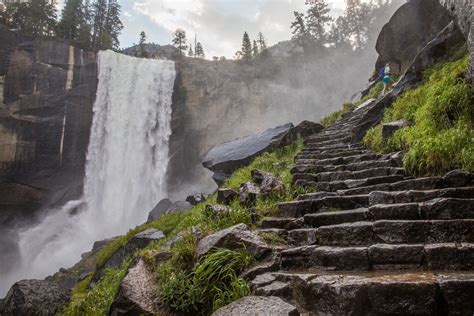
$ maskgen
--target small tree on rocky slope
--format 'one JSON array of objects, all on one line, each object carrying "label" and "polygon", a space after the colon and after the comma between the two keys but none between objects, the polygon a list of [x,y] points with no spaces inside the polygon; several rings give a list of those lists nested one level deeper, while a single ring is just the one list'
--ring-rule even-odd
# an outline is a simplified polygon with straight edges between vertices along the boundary
[{"label": "small tree on rocky slope", "polygon": [[186,34],[185,30],[181,29],[177,29],[173,34],[172,44],[178,49],[180,55],[183,57],[188,47],[186,43],[187,43]]}]

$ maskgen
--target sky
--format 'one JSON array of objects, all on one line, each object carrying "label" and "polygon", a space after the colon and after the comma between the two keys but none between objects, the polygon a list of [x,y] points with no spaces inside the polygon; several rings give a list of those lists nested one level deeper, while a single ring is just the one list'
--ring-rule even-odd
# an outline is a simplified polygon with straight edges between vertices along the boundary
[{"label": "sky", "polygon": [[[120,37],[121,46],[125,48],[138,42],[140,31],[145,31],[149,42],[166,45],[171,43],[172,33],[178,28],[185,29],[188,38],[194,42],[194,35],[201,42],[208,58],[215,56],[224,56],[232,58],[241,45],[243,32],[247,31],[252,39],[256,38],[258,32],[262,32],[266,38],[269,46],[290,38],[291,34],[290,25],[294,18],[293,12],[306,10],[305,0],[118,0],[122,7],[122,20],[124,28]],[[334,0],[329,2],[332,15],[337,16],[343,12],[345,5],[345,0]]]}]

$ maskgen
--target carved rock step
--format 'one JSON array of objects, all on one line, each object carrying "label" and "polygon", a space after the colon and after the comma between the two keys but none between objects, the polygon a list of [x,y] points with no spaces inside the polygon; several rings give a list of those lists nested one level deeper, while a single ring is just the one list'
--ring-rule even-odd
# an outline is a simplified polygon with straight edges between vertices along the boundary
[{"label": "carved rock step", "polygon": [[474,219],[474,199],[439,198],[422,203],[411,203],[382,205],[376,205],[366,208],[344,211],[337,211],[312,214],[308,214],[304,216],[304,226],[317,228],[323,226],[337,225],[345,223],[384,220],[443,220],[466,219]]},{"label": "carved rock step", "polygon": [[315,273],[272,273],[267,276],[260,276],[256,278],[267,279],[266,283],[253,286],[257,289],[270,285],[274,282],[280,282],[288,285],[291,291],[283,293],[282,297],[288,301],[294,302],[301,312],[305,311],[317,315],[435,315],[474,315],[474,300],[472,296],[474,292],[474,274],[470,272],[409,272],[376,272],[360,274],[348,273],[319,274]]},{"label": "carved rock step", "polygon": [[309,200],[278,203],[277,216],[298,218],[310,213],[315,213],[324,210],[334,210],[332,209],[348,210],[363,207],[368,207],[369,199],[368,195],[362,195],[358,196],[329,196],[316,200]]},{"label": "carved rock step", "polygon": [[[379,187],[382,191],[387,185],[387,184],[399,182],[405,179],[403,176],[397,175],[391,176],[386,176],[355,180],[350,180],[327,182],[318,182],[302,180],[297,180],[295,184],[303,187],[316,189],[317,191],[340,192],[341,195],[352,196],[358,194],[348,194],[348,192],[358,191],[357,190],[349,191],[349,189],[361,188],[370,186],[373,187],[376,185],[381,185]],[[366,193],[364,194],[370,193],[371,190]],[[360,190],[363,191],[368,191],[366,190]]]},{"label": "carved rock step", "polygon": [[309,141],[314,141],[318,142],[336,139],[341,139],[346,138],[351,136],[349,132],[345,131],[337,131],[333,132],[332,131],[328,132],[322,132],[318,134],[311,136],[306,139]]},{"label": "carved rock step", "polygon": [[316,146],[318,145],[323,146],[339,144],[343,143],[348,144],[352,141],[352,136],[344,136],[346,137],[334,138],[326,140],[312,139],[306,139],[304,142],[305,145],[311,145]]},{"label": "carved rock step", "polygon": [[350,144],[344,144],[324,145],[310,145],[306,146],[306,150],[314,150],[323,151],[335,149],[354,148],[364,148],[366,147],[362,144],[358,143],[354,143]]},{"label": "carved rock step", "polygon": [[323,172],[314,174],[302,173],[297,173],[293,175],[293,181],[302,180],[318,182],[328,182],[350,180],[354,180],[377,177],[396,175],[404,175],[404,168],[383,167],[381,168],[374,168],[357,171],[345,171]]},{"label": "carved rock step", "polygon": [[437,243],[460,242],[474,242],[474,220],[469,219],[465,220],[382,220],[374,222],[359,222],[347,223],[316,228],[298,229],[289,232],[289,237],[301,244],[317,244],[323,246],[366,246],[379,243],[395,244],[406,243]]},{"label": "carved rock step", "polygon": [[347,149],[349,150],[338,151],[340,152],[332,151],[326,151],[318,153],[300,153],[296,155],[295,160],[301,160],[306,159],[315,160],[320,159],[318,160],[336,158],[349,156],[367,154],[372,153],[371,151],[362,149]]},{"label": "carved rock step", "polygon": [[263,219],[260,225],[261,230],[262,229],[273,229],[271,228],[290,230],[303,228],[304,223],[302,219],[290,218],[268,217],[264,219]]},{"label": "carved rock step", "polygon": [[336,158],[322,159],[295,159],[295,164],[310,164],[318,166],[337,165],[349,164],[363,161],[376,160],[382,156],[372,153],[368,154],[356,155]]},{"label": "carved rock step", "polygon": [[280,266],[283,270],[291,271],[304,269],[311,270],[341,271],[348,270],[374,271],[381,270],[417,270],[422,269],[426,271],[431,270],[441,270],[466,271],[474,268],[474,243],[437,243],[433,244],[399,244],[395,245],[387,244],[375,244],[370,246],[354,247],[304,246],[282,250]]},{"label": "carved rock step", "polygon": [[[463,187],[459,188],[452,188],[429,190],[420,190],[398,191],[374,191],[369,194],[369,199],[370,205],[381,204],[394,204],[418,202],[423,202],[438,198],[452,198],[465,199],[474,198],[474,187]],[[473,200],[466,200],[461,203],[467,203],[463,206],[462,204],[458,207],[466,207],[470,206]]]},{"label": "carved rock step", "polygon": [[300,152],[302,154],[316,154],[328,152],[339,152],[339,153],[352,150],[367,150],[367,149],[364,145],[360,144],[352,144],[348,145],[344,144],[339,146],[319,147],[307,147],[303,148]]},{"label": "carved rock step", "polygon": [[372,168],[395,167],[400,167],[402,162],[398,159],[389,159],[387,160],[371,160],[343,165],[339,165],[333,166],[332,165],[326,166],[321,166],[310,164],[299,164],[294,167],[291,171],[292,174],[297,173],[319,173],[323,172],[346,171],[359,171],[368,169]]}]

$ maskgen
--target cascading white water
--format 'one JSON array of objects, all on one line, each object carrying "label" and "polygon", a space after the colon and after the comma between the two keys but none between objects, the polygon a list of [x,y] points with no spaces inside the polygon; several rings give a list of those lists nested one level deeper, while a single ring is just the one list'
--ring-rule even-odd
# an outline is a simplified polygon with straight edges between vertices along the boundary
[{"label": "cascading white water", "polygon": [[168,143],[171,132],[171,107],[173,87],[176,76],[174,62],[157,60],[139,59],[108,51],[100,51],[98,61],[98,73],[99,81],[94,109],[94,114],[87,159],[83,199],[79,201],[72,201],[60,209],[53,212],[38,225],[20,233],[20,245],[22,260],[17,269],[6,276],[0,276],[0,298],[15,280],[29,278],[42,278],[55,272],[61,267],[69,267],[80,259],[80,254],[89,251],[94,241],[124,233],[128,229],[146,221],[147,214],[165,194],[165,176],[168,164]]}]

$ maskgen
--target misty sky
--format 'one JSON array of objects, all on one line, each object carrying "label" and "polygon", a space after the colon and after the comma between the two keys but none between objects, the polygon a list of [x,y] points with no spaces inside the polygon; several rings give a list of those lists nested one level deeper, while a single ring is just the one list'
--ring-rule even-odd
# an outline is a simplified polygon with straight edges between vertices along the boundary
[{"label": "misty sky", "polygon": [[[197,33],[198,41],[202,42],[208,58],[219,56],[233,57],[235,52],[240,49],[243,31],[247,31],[252,40],[260,30],[267,39],[269,45],[275,44],[280,41],[289,39],[291,35],[290,25],[294,17],[293,10],[303,11],[306,9],[305,0],[118,0],[122,7],[122,20],[125,27],[120,38],[122,48],[138,42],[140,32],[144,29],[150,42],[154,42],[162,45],[170,44],[172,32],[179,27],[185,29],[189,38],[194,38]],[[333,15],[337,16],[341,14],[345,6],[345,0],[329,0]]]}]

